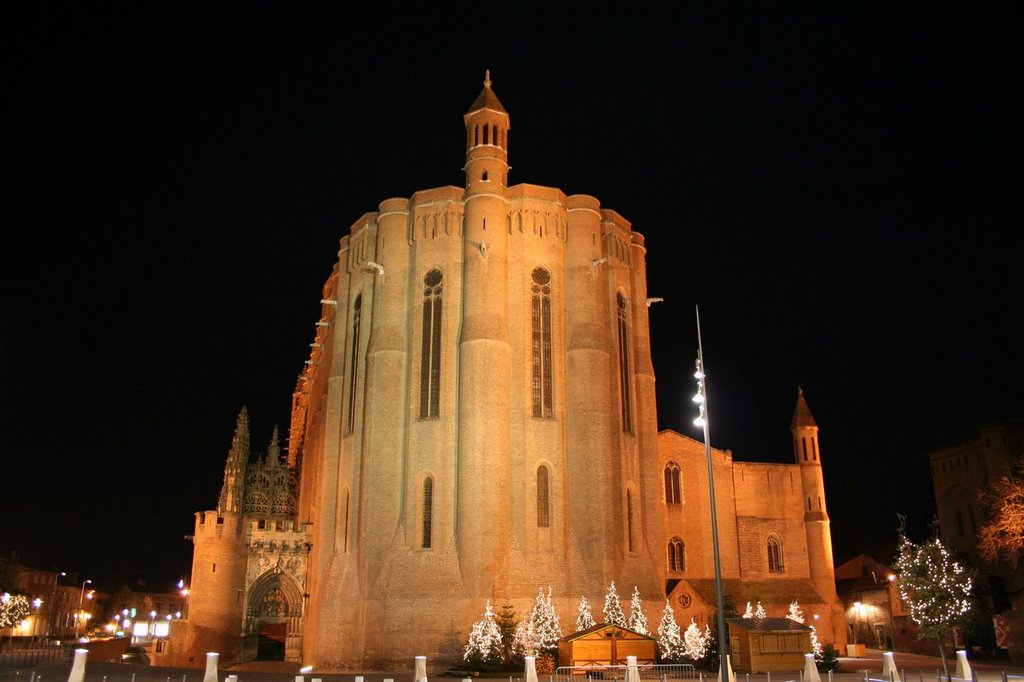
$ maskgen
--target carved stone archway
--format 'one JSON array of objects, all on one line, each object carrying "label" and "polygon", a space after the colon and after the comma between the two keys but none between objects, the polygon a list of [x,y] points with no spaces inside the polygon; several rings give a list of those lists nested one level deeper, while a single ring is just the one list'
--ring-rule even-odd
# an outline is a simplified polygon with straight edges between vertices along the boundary
[{"label": "carved stone archway", "polygon": [[263,574],[251,585],[247,596],[245,614],[245,633],[243,649],[243,660],[277,660],[300,661],[302,648],[302,621],[304,602],[301,588],[290,574],[275,566]]}]

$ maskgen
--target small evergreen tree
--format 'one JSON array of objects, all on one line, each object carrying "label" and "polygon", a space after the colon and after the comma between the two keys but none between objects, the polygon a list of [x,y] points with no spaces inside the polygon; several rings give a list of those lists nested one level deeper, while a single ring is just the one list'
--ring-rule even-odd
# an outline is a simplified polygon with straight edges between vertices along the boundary
[{"label": "small evergreen tree", "polygon": [[626,627],[626,618],[619,602],[619,598],[616,591],[614,581],[611,581],[608,592],[605,597],[603,612],[605,622],[622,627]]},{"label": "small evergreen tree", "polygon": [[463,656],[464,660],[477,670],[493,670],[500,666],[501,660],[501,647],[502,635],[489,599],[487,600],[483,618],[472,626]]},{"label": "small evergreen tree", "polygon": [[551,586],[545,599],[543,589],[539,591],[537,601],[534,608],[536,615],[531,614],[531,619],[534,623],[534,628],[537,634],[537,650],[542,653],[549,653],[557,651],[558,642],[562,635],[559,618],[553,604]]},{"label": "small evergreen tree", "polygon": [[576,620],[576,631],[579,632],[593,627],[595,624],[590,606],[585,597],[581,595],[579,604],[578,613]]},{"label": "small evergreen tree", "polygon": [[19,594],[15,595],[4,592],[0,597],[0,628],[12,628],[22,622],[30,613],[30,604],[28,598],[24,595]]},{"label": "small evergreen tree", "polygon": [[754,617],[753,609],[751,603],[748,601],[746,605],[746,609],[741,617],[749,619]]},{"label": "small evergreen tree", "polygon": [[683,655],[688,659],[694,661],[699,661],[705,658],[708,652],[710,646],[711,632],[707,624],[702,632],[691,617],[691,622],[683,636]]},{"label": "small evergreen tree", "polygon": [[760,601],[758,601],[756,607],[754,611],[754,618],[762,619],[768,617]]},{"label": "small evergreen tree", "polygon": [[514,649],[515,635],[517,627],[517,623],[514,606],[506,599],[505,603],[502,605],[500,614],[497,615],[496,620],[502,637],[501,644],[501,661],[506,668],[517,663]]},{"label": "small evergreen tree", "polygon": [[[813,655],[817,667],[821,670],[824,663],[824,652],[821,644],[817,637],[815,625],[811,625],[810,641]],[[801,608],[795,599],[789,606],[789,612],[786,617],[798,623],[805,623],[805,618]]]},{"label": "small evergreen tree", "polygon": [[631,630],[640,634],[648,635],[647,620],[642,609],[642,602],[638,588],[634,585],[634,590],[632,595],[630,609],[630,614],[627,627]]},{"label": "small evergreen tree", "polygon": [[673,610],[670,601],[666,599],[665,607],[657,631],[658,636],[657,640],[660,658],[664,661],[674,661],[681,657],[683,643],[680,633],[680,629],[675,619]]},{"label": "small evergreen tree", "polygon": [[537,652],[537,637],[531,618],[527,618],[519,623],[514,636],[513,650],[517,656],[521,657],[528,656],[536,656]]}]

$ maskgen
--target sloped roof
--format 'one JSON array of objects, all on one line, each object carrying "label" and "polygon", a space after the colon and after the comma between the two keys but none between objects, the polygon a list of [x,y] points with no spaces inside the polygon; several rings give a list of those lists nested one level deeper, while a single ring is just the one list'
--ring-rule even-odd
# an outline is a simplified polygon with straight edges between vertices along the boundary
[{"label": "sloped roof", "polygon": [[802,387],[798,387],[798,396],[791,424],[791,428],[806,427],[818,427],[804,397]]},{"label": "sloped roof", "polygon": [[490,74],[488,69],[485,76],[484,88],[473,103],[468,109],[467,114],[482,109],[487,109],[507,114],[507,112],[494,93],[491,88]]},{"label": "sloped roof", "polygon": [[637,638],[656,640],[652,636],[639,633],[624,627],[609,623],[601,623],[589,628],[562,637],[559,641],[572,641],[583,638],[598,632],[610,629],[614,629],[632,635]]},{"label": "sloped roof", "polygon": [[737,627],[748,631],[765,632],[798,632],[811,630],[811,627],[788,618],[769,617],[767,618],[729,618],[727,621],[730,627]]}]

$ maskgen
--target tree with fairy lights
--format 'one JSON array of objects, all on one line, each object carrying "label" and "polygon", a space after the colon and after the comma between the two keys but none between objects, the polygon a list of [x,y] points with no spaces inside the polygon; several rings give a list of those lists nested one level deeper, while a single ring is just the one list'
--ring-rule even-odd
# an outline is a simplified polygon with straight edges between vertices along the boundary
[{"label": "tree with fairy lights", "polygon": [[596,624],[594,620],[590,605],[584,596],[581,595],[578,610],[578,614],[576,620],[576,631],[579,632],[591,628]]},{"label": "tree with fairy lights", "polygon": [[499,624],[490,601],[487,600],[483,618],[472,626],[464,653],[463,658],[473,669],[482,670],[496,670],[501,663],[502,647],[502,637]]},{"label": "tree with fairy lights", "polygon": [[634,586],[634,590],[631,598],[630,615],[628,621],[627,627],[633,631],[643,635],[648,635],[647,620],[642,608],[642,602],[638,587]]},{"label": "tree with fairy lights", "polygon": [[0,597],[0,629],[7,628],[12,628],[20,624],[30,614],[30,604],[28,598],[24,595],[14,595],[4,592]]},{"label": "tree with fairy lights", "polygon": [[[810,636],[811,647],[815,662],[818,666],[823,663],[824,653],[820,642],[817,637],[815,625],[810,625],[811,630]],[[786,617],[798,623],[805,623],[805,617],[801,608],[798,603],[798,600],[794,600],[789,606],[789,612]]]},{"label": "tree with fairy lights", "polygon": [[621,606],[614,582],[615,581],[611,581],[608,592],[605,597],[605,601],[603,609],[604,619],[606,623],[613,624],[625,628],[626,626],[626,618]]},{"label": "tree with fairy lights", "polygon": [[660,657],[664,661],[675,661],[682,655],[683,643],[679,627],[675,619],[673,610],[670,602],[667,598],[660,623],[657,629],[657,639]]},{"label": "tree with fairy lights", "polygon": [[683,655],[688,659],[695,662],[702,661],[708,654],[711,642],[711,634],[710,627],[705,625],[703,632],[691,617],[691,622],[687,628],[683,636]]},{"label": "tree with fairy lights", "polygon": [[914,544],[906,534],[906,517],[899,514],[898,545],[894,566],[897,576],[896,584],[903,601],[907,606],[910,619],[920,627],[919,639],[933,639],[937,641],[945,675],[949,676],[944,645],[945,639],[953,633],[954,627],[965,621],[974,606],[971,595],[974,571],[954,560],[951,554],[938,537],[937,526],[934,536],[923,544]]}]

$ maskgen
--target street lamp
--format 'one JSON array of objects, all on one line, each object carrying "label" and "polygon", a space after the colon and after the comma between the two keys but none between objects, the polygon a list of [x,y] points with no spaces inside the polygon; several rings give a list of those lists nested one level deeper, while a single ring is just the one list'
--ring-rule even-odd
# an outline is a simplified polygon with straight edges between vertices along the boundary
[{"label": "street lamp", "polygon": [[66,572],[57,572],[55,575],[55,580],[50,602],[48,624],[48,636],[52,641],[53,637],[53,630],[55,630],[57,605],[56,596],[59,584],[60,578],[66,576]]},{"label": "street lamp", "polygon": [[87,579],[82,582],[81,588],[79,608],[75,620],[75,638],[78,639],[81,622],[84,618],[83,608],[84,610],[85,589],[87,585],[92,583],[92,579]]},{"label": "street lamp", "polygon": [[703,358],[699,314],[699,306],[696,306],[696,318],[698,342],[698,354],[694,376],[697,380],[698,392],[692,399],[699,406],[699,415],[693,422],[697,426],[702,427],[708,473],[712,538],[716,590],[719,661],[719,680],[723,682],[729,680],[731,668],[727,653],[727,638],[725,628],[724,606],[715,496],[712,454],[711,450],[706,379]]}]

